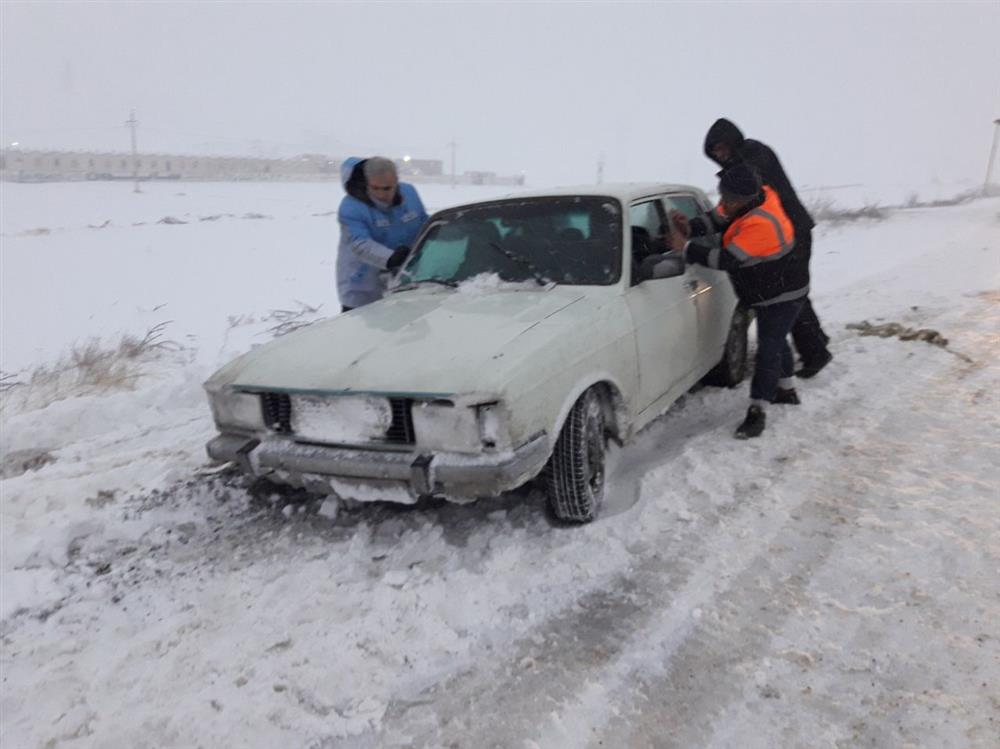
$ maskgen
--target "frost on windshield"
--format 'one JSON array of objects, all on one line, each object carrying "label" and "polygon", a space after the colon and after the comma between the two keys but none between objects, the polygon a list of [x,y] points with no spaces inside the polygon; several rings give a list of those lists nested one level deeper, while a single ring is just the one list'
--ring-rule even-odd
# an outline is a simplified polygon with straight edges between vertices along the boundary
[{"label": "frost on windshield", "polygon": [[549,196],[488,202],[439,213],[424,234],[399,277],[401,285],[424,282],[461,284],[484,275],[497,275],[502,282],[517,283],[535,280],[536,284],[609,285],[617,282],[621,272],[622,250],[621,208],[617,201],[601,196]]}]

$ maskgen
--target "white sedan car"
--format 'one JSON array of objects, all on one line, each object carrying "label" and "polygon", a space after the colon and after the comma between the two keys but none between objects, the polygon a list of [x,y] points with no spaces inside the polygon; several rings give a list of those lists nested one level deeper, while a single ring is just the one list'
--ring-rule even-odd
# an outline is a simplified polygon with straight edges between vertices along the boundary
[{"label": "white sedan car", "polygon": [[219,433],[207,446],[212,459],[232,462],[247,473],[340,498],[410,502],[429,496],[465,501],[509,491],[542,474],[554,516],[567,521],[586,522],[596,517],[604,493],[607,440],[625,442],[706,375],[721,385],[736,386],[745,376],[748,318],[724,273],[687,265],[666,246],[671,211],[677,210],[692,218],[703,217],[711,206],[702,191],[681,185],[594,186],[530,193],[442,210],[430,218],[384,300],[288,334],[245,354],[215,373],[205,385]]}]

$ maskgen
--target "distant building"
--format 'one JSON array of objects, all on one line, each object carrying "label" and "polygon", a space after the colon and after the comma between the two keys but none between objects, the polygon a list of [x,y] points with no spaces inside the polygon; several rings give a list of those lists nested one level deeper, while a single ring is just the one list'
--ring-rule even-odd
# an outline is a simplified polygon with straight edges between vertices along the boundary
[{"label": "distant building", "polygon": [[[257,180],[293,181],[338,180],[342,160],[319,154],[307,154],[285,159],[183,155],[158,153],[130,154],[114,152],[96,152],[11,149],[0,150],[0,180],[20,182],[143,180],[228,181]],[[449,183],[452,177],[443,174],[442,160],[404,158],[395,160],[401,176],[408,181],[418,182]],[[524,177],[501,177],[491,172],[468,172],[454,179],[457,184],[523,185]]]},{"label": "distant building", "polygon": [[258,180],[279,179],[321,179],[339,174],[339,161],[333,161],[324,156],[305,155],[291,159],[273,159],[144,153],[135,155],[113,152],[47,151],[8,149],[0,152],[0,178],[9,181],[33,182],[95,180],[130,180],[137,177],[141,180]]},{"label": "distant building", "polygon": [[407,157],[401,159],[396,159],[395,161],[398,171],[401,176],[411,177],[428,176],[441,176],[443,173],[443,162],[440,160],[414,159]]}]

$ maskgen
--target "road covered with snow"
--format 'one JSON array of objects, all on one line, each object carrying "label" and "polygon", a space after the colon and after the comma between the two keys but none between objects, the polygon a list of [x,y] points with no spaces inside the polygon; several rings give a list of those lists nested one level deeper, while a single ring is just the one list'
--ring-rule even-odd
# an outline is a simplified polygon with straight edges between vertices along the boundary
[{"label": "road covered with snow", "polygon": [[[605,513],[590,526],[561,528],[548,519],[537,487],[471,505],[343,505],[244,485],[235,475],[207,473],[203,444],[214,432],[200,383],[228,356],[273,334],[274,312],[303,302],[319,316],[336,308],[331,275],[336,228],[319,193],[274,196],[278,186],[218,186],[217,220],[156,224],[161,215],[186,219],[170,194],[125,207],[79,199],[107,186],[13,186],[4,200],[23,209],[56,187],[68,218],[56,226],[41,215],[3,228],[3,365],[20,384],[4,391],[0,611],[2,683],[0,741],[4,747],[294,747],[304,749],[407,747],[582,749],[586,747],[811,747],[997,747],[1000,731],[1000,200],[891,212],[884,221],[819,226],[813,247],[814,305],[833,339],[834,361],[816,379],[800,382],[801,407],[770,407],[766,435],[744,443],[730,436],[746,408],[747,390],[696,389],[614,456]],[[30,357],[71,345],[85,334],[108,337],[170,319],[174,344],[140,357],[128,388],[67,392],[48,382],[30,383]],[[949,345],[862,335],[847,325],[864,322],[937,330]],[[12,468],[11,455],[41,455],[34,470]],[[431,205],[462,201],[441,193]]]}]

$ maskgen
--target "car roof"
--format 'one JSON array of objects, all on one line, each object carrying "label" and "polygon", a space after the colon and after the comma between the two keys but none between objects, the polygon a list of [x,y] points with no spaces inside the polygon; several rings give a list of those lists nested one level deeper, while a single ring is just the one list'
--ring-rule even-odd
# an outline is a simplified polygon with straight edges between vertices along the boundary
[{"label": "car roof", "polygon": [[630,183],[615,183],[569,186],[532,190],[505,195],[499,199],[563,196],[610,196],[626,202],[657,194],[675,192],[692,192],[696,194],[703,194],[701,189],[690,185],[667,183],[645,182],[634,182]]}]

